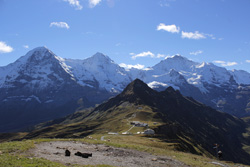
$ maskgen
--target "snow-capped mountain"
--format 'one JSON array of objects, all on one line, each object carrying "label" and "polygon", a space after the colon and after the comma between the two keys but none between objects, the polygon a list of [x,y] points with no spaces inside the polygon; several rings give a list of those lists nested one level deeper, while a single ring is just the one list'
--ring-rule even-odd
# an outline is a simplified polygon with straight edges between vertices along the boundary
[{"label": "snow-capped mountain", "polygon": [[100,88],[101,89],[105,89],[108,91],[118,92],[122,91],[127,84],[131,82],[131,78],[128,75],[124,68],[121,67],[117,64],[112,61],[109,57],[104,55],[101,53],[97,53],[91,57],[84,60],[78,60],[66,59],[65,62],[71,70],[72,73],[77,82],[78,83],[83,86],[96,87]]},{"label": "snow-capped mountain", "polygon": [[248,73],[248,78],[246,77],[244,81],[237,79],[237,83],[234,79],[241,75],[241,72],[247,76],[242,70],[240,73],[229,72],[224,68],[216,66],[211,63],[204,63],[206,62],[200,63],[194,62],[186,58],[179,55],[174,55],[176,56],[169,57],[154,66],[149,70],[144,71],[146,77],[147,83],[149,82],[156,81],[162,84],[165,83],[165,84],[170,82],[175,83],[178,85],[179,79],[174,81],[173,78],[174,77],[184,78],[188,83],[200,89],[200,91],[205,93],[208,91],[205,87],[204,84],[224,85],[233,84],[235,85],[244,83],[246,84],[250,84],[250,74]]},{"label": "snow-capped mountain", "polygon": [[30,89],[32,92],[35,88],[37,91],[45,89],[49,87],[53,87],[58,86],[67,78],[67,80],[73,79],[67,67],[63,61],[63,59],[57,56],[49,50],[44,47],[39,47],[29,52],[24,56],[19,59],[15,62],[5,67],[0,67],[0,84],[1,88],[12,88],[19,87],[17,88],[24,87]]},{"label": "snow-capped mountain", "polygon": [[231,73],[231,74],[235,80],[238,84],[250,84],[250,73],[247,72],[243,70],[233,70],[229,72]]},{"label": "snow-capped mountain", "polygon": [[[166,89],[169,85],[176,89],[180,90],[180,92],[186,96],[190,96],[197,100],[202,102],[212,107],[220,110],[240,117],[243,116],[250,115],[250,73],[241,70],[237,70],[229,71],[224,68],[215,65],[211,63],[199,63],[191,61],[186,58],[179,55],[175,55],[167,58],[154,66],[145,70],[139,70],[131,69],[132,75],[133,76],[137,76],[132,73],[140,74],[138,78],[142,79],[145,82],[152,88],[160,90]],[[131,78],[135,80],[135,77]]]},{"label": "snow-capped mountain", "polygon": [[[79,107],[89,107],[102,102],[115,94],[98,85],[103,81],[99,78],[91,80],[88,78],[83,82],[80,77],[88,73],[90,77],[95,75],[89,72],[78,74],[76,68],[72,68],[69,64],[70,60],[66,60],[57,56],[51,51],[43,46],[32,50],[15,62],[4,67],[0,67],[0,132],[22,129],[22,128],[42,122],[61,117],[69,114],[75,111]],[[74,67],[79,65],[77,62]],[[116,86],[118,90],[120,85]],[[117,80],[115,83],[119,83]]]},{"label": "snow-capped mountain", "polygon": [[131,82],[136,78],[140,79],[156,90],[162,90],[170,86],[178,90],[186,96],[190,96],[214,108],[239,116],[250,115],[250,73],[245,71],[237,70],[229,71],[224,68],[215,65],[211,63],[197,63],[179,55],[168,57],[152,67],[143,70],[135,69],[125,70],[109,58],[101,53],[97,53],[91,57],[83,60],[64,59],[56,55],[51,51],[45,47],[40,47],[32,50],[20,58],[15,62],[4,67],[0,67],[0,131],[6,131],[20,128],[40,122],[64,116],[65,115],[74,112],[77,107],[89,107],[101,102],[119,93]]}]

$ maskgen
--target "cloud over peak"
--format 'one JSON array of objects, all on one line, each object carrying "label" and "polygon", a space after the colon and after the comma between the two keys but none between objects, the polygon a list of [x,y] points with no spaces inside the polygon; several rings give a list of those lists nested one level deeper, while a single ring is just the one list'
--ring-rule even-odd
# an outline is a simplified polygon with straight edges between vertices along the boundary
[{"label": "cloud over peak", "polygon": [[160,23],[157,27],[158,32],[160,30],[162,30],[173,33],[179,33],[180,29],[180,27],[177,27],[177,26],[173,24],[174,25],[165,25],[164,23]]},{"label": "cloud over peak", "polygon": [[68,24],[65,22],[52,22],[51,24],[50,22],[50,27],[54,27],[53,26],[60,28],[64,28],[69,29],[70,28]]},{"label": "cloud over peak", "polygon": [[138,69],[143,69],[146,67],[143,65],[139,64],[133,65],[122,63],[120,64],[119,65],[119,66],[127,69],[135,68]]},{"label": "cloud over peak", "polygon": [[146,56],[154,57],[155,56],[152,52],[148,51],[147,52],[143,52],[138,54],[130,54],[133,55],[132,58],[132,59],[136,59],[138,57],[148,57]]},{"label": "cloud over peak", "polygon": [[217,60],[212,62],[219,64],[224,67],[229,66],[233,66],[239,64],[236,62],[227,62],[219,60]]},{"label": "cloud over peak", "polygon": [[5,42],[1,41],[0,42],[0,53],[9,53],[13,51],[13,48],[12,47],[7,45]]},{"label": "cloud over peak", "polygon": [[155,54],[149,51],[145,52],[142,52],[138,54],[132,53],[129,54],[133,57],[130,57],[135,60],[136,58],[140,57],[144,57],[159,58],[166,57],[166,55],[162,54],[157,53],[159,54]]}]

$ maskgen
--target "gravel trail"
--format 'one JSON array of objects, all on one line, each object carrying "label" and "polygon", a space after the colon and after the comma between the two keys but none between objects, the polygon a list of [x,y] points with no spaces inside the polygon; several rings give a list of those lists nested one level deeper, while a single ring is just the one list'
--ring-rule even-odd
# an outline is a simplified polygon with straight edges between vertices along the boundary
[{"label": "gravel trail", "polygon": [[[88,144],[80,142],[70,141],[54,141],[52,142],[44,142],[36,145],[35,149],[30,150],[32,154],[36,157],[43,158],[53,161],[59,162],[68,165],[72,164],[93,165],[103,164],[110,165],[120,167],[171,167],[184,167],[188,166],[183,163],[166,156],[157,156],[147,153],[129,149],[117,148],[100,144],[101,145],[93,144]],[[92,153],[92,157],[84,158],[74,155],[77,151],[84,153]],[[65,155],[65,150],[68,149],[71,153],[71,155],[67,157]]]}]

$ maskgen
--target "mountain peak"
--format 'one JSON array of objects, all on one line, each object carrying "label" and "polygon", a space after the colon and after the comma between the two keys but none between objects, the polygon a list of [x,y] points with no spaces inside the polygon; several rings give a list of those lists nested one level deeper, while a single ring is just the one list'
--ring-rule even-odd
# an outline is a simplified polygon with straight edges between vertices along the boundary
[{"label": "mountain peak", "polygon": [[40,55],[44,55],[44,53],[49,52],[53,54],[52,51],[50,51],[47,47],[43,46],[39,47],[37,47],[29,51],[26,55],[30,56],[31,55],[36,54],[34,53],[38,54],[39,52]]},{"label": "mountain peak", "polygon": [[189,60],[187,58],[180,55],[181,54],[177,54],[172,56],[167,56],[166,59],[170,59],[181,60]]},{"label": "mountain peak", "polygon": [[145,83],[141,80],[137,78],[135,80],[131,82],[132,83],[128,85],[130,85],[134,88],[148,87],[146,83]]},{"label": "mountain peak", "polygon": [[91,58],[95,60],[110,60],[110,58],[106,55],[105,55],[102,53],[98,52],[91,57]]},{"label": "mountain peak", "polygon": [[196,62],[192,62],[194,61],[188,59],[188,58],[185,57],[180,55],[181,54],[177,54],[175,55],[166,57],[164,61],[179,62],[192,63],[192,64]]},{"label": "mountain peak", "polygon": [[162,91],[163,95],[164,93],[172,96],[176,98],[179,97],[183,97],[179,90],[175,90],[173,87],[169,86],[169,87],[164,90],[166,91]]},{"label": "mountain peak", "polygon": [[26,57],[29,59],[37,59],[35,60],[43,59],[47,57],[47,58],[55,56],[55,54],[46,47],[44,46],[40,47],[37,47],[28,52],[25,56]]},{"label": "mountain peak", "polygon": [[50,50],[46,47],[44,46],[40,47],[37,47],[33,49],[28,52],[23,56],[18,59],[15,63],[22,64],[26,64],[28,62],[33,62],[38,63],[39,61],[47,59],[47,60],[53,58],[51,59],[55,58],[59,59],[59,57],[58,57]]},{"label": "mountain peak", "polygon": [[145,83],[139,79],[136,79],[130,83],[124,90],[122,93],[122,95],[126,96],[127,95],[132,95],[141,96],[139,97],[143,98],[149,95],[153,95],[156,94],[156,91],[152,89]]},{"label": "mountain peak", "polygon": [[93,64],[91,65],[95,64],[99,64],[98,65],[113,63],[113,61],[107,56],[102,53],[98,52],[97,53],[90,57],[86,59],[85,60],[87,64]]},{"label": "mountain peak", "polygon": [[41,47],[37,47],[31,50],[32,51],[45,51],[50,50],[45,46],[39,46]]},{"label": "mountain peak", "polygon": [[173,55],[175,56],[170,56],[165,58],[165,60],[163,60],[159,63],[154,66],[153,69],[157,70],[170,71],[171,69],[175,69],[175,71],[182,71],[180,70],[189,71],[192,67],[193,66],[199,64],[197,63],[196,63],[180,55]]}]

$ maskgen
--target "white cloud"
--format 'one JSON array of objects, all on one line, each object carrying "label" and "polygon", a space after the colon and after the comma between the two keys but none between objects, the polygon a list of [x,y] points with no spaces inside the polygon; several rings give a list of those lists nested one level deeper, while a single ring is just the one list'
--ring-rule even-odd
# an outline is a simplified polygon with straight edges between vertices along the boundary
[{"label": "white cloud", "polygon": [[[200,33],[199,31],[191,32],[186,32],[182,31],[181,33],[181,37],[183,38],[194,39],[201,39],[210,38],[214,40],[217,39],[213,34]],[[159,31],[162,30],[173,33],[179,33],[180,31],[180,27],[178,27],[174,24],[170,25],[165,25],[164,23],[160,23],[157,27],[158,32]],[[218,40],[222,40],[224,38],[218,38]]]},{"label": "white cloud", "polygon": [[211,39],[216,40],[216,39],[219,40],[223,40],[223,38],[217,38],[212,34],[201,34],[204,35],[206,37],[210,37]]},{"label": "white cloud", "polygon": [[79,0],[64,0],[64,1],[69,3],[71,6],[75,7],[76,10],[81,10],[83,8],[80,3]]},{"label": "white cloud", "polygon": [[118,46],[117,47],[122,45],[120,44],[122,43],[118,43],[114,46]]},{"label": "white cloud", "polygon": [[160,6],[163,7],[170,7],[170,4],[166,2],[160,2]]},{"label": "white cloud", "polygon": [[7,45],[5,42],[1,41],[0,42],[0,53],[9,53],[13,51],[13,48],[12,47]]},{"label": "white cloud", "polygon": [[195,56],[203,53],[203,51],[201,50],[197,50],[199,51],[191,52],[190,51],[190,55],[195,55]]},{"label": "white cloud", "polygon": [[27,49],[30,47],[27,45],[23,45],[24,48]]},{"label": "white cloud", "polygon": [[138,69],[143,69],[146,67],[143,65],[139,64],[133,65],[122,63],[120,64],[119,65],[119,66],[127,69],[135,68]]},{"label": "white cloud", "polygon": [[159,3],[161,7],[170,7],[170,3],[175,1],[177,0],[161,0]]},{"label": "white cloud", "polygon": [[161,54],[157,54],[156,58],[162,58],[165,57],[163,58],[167,57],[167,55]]},{"label": "white cloud", "polygon": [[217,60],[212,62],[219,64],[224,64],[226,62],[224,61]]},{"label": "white cloud", "polygon": [[219,64],[220,64],[220,65],[225,67],[228,66],[233,66],[239,64],[236,62],[228,62],[217,60],[212,62]]},{"label": "white cloud", "polygon": [[215,38],[213,34],[201,34],[205,36],[205,37],[209,37],[214,40],[216,39],[216,36]]},{"label": "white cloud", "polygon": [[160,30],[162,30],[173,33],[179,33],[180,29],[180,27],[177,27],[177,26],[173,24],[174,25],[165,25],[164,23],[160,23],[157,27],[158,32]]},{"label": "white cloud", "polygon": [[134,54],[132,57],[132,59],[136,59],[138,57],[145,57],[150,56],[151,57],[155,57],[155,56],[152,52],[148,51],[149,52],[143,52],[138,54]]},{"label": "white cloud", "polygon": [[236,62],[226,62],[226,64],[222,64],[222,66],[233,66],[239,64]]},{"label": "white cloud", "polygon": [[56,27],[69,29],[70,28],[68,24],[65,22],[52,22],[51,24],[50,22],[50,27],[56,26]]},{"label": "white cloud", "polygon": [[155,54],[149,51],[145,52],[143,52],[138,54],[132,53],[129,54],[133,57],[130,58],[135,59],[138,57],[146,57],[157,58],[161,58],[165,57],[163,58],[167,57],[167,55],[161,54],[157,53],[159,54]]},{"label": "white cloud", "polygon": [[201,33],[200,33],[197,31],[193,32],[195,33],[191,32],[186,32],[182,31],[182,38],[195,39],[203,39],[207,37],[203,34]]},{"label": "white cloud", "polygon": [[92,8],[99,4],[102,0],[89,0],[89,7]]},{"label": "white cloud", "polygon": [[246,60],[247,63],[250,63],[250,60]]}]

